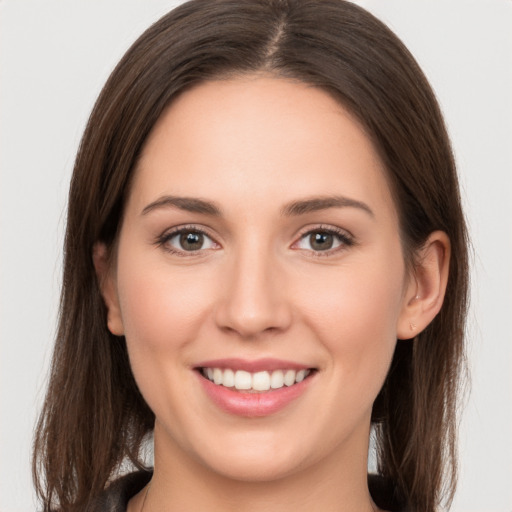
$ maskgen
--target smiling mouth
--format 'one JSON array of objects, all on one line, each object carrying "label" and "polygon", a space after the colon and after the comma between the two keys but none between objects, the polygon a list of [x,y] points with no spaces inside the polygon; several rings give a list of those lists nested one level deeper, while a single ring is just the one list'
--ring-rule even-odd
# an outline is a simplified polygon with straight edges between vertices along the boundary
[{"label": "smiling mouth", "polygon": [[287,369],[270,371],[261,371],[252,373],[244,370],[235,370],[228,368],[202,367],[198,369],[201,375],[208,380],[216,385],[225,387],[233,390],[251,393],[258,393],[280,389],[284,387],[290,387],[301,382],[310,376],[316,370],[312,369],[299,369],[301,370]]}]

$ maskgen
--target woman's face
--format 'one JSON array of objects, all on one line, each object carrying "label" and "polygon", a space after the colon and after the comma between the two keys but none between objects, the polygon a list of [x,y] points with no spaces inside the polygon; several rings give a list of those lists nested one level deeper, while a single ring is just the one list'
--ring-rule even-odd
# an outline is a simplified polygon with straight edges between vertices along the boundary
[{"label": "woman's face", "polygon": [[299,83],[261,76],[204,83],[182,94],[159,120],[147,142],[135,174],[118,241],[116,262],[106,294],[111,331],[125,335],[134,376],[144,397],[155,414],[156,464],[167,459],[188,461],[205,470],[242,480],[275,479],[318,465],[328,466],[333,460],[366,461],[371,408],[385,378],[391,360],[405,304],[411,292],[405,272],[396,211],[382,165],[368,137],[351,115],[325,92]]}]

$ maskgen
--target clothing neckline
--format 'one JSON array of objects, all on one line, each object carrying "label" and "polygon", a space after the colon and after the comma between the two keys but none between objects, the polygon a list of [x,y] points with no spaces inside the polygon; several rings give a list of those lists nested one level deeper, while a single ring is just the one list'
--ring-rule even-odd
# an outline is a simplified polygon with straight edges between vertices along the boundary
[{"label": "clothing neckline", "polygon": [[[94,502],[91,507],[87,507],[87,512],[126,512],[130,499],[143,489],[149,482],[153,475],[152,471],[136,471],[120,477],[112,482],[107,488]],[[405,507],[398,496],[396,488],[390,481],[379,475],[368,474],[368,484],[371,496],[377,506],[381,509],[391,512],[407,512]]]}]

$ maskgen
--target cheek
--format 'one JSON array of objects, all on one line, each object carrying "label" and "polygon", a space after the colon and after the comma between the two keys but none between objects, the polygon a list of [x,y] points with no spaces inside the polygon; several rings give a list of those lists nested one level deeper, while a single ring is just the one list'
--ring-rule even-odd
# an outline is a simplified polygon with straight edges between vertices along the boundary
[{"label": "cheek", "polygon": [[121,260],[118,264],[118,291],[126,339],[131,355],[135,357],[142,349],[146,355],[153,353],[160,355],[169,354],[192,341],[196,338],[205,314],[209,307],[208,298],[212,296],[208,288],[210,281],[196,274],[190,268],[172,272],[166,264],[147,260],[143,257],[137,258],[137,254],[131,254],[129,259]]},{"label": "cheek", "polygon": [[387,372],[396,342],[396,327],[402,304],[404,270],[399,259],[388,265],[383,263],[372,265],[349,265],[339,268],[335,276],[329,274],[323,279],[318,278],[308,286],[309,293],[303,292],[301,296],[304,310],[308,311],[307,320],[328,353],[334,370],[345,378],[349,378],[364,385],[372,384],[377,393]]},{"label": "cheek", "polygon": [[212,297],[212,291],[208,290],[210,280],[205,279],[188,269],[170,271],[169,266],[161,262],[156,262],[143,253],[140,258],[135,251],[124,251],[126,256],[118,261],[118,292],[126,342],[132,370],[139,389],[151,409],[158,415],[172,415],[172,421],[176,420],[176,404],[190,402],[193,397],[187,395],[192,387],[185,385],[192,376],[188,366],[190,360],[187,354],[201,334],[210,305],[207,298]]}]

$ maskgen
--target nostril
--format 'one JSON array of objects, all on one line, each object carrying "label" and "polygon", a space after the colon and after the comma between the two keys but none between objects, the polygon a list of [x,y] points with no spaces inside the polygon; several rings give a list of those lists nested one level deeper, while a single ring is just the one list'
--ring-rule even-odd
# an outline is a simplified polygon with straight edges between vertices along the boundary
[{"label": "nostril", "polygon": [[287,329],[291,322],[291,315],[287,310],[286,305],[266,304],[249,304],[234,300],[232,304],[225,304],[219,308],[216,314],[216,322],[219,328],[227,333],[235,333],[246,340],[253,341],[260,338],[263,335],[275,335]]}]

